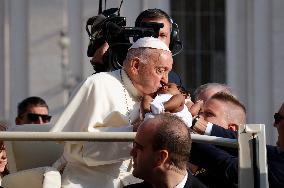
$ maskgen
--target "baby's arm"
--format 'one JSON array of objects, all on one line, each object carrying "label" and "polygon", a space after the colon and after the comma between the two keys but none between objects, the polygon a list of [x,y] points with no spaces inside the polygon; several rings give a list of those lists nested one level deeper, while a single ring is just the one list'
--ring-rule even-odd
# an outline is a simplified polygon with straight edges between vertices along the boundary
[{"label": "baby's arm", "polygon": [[165,112],[168,112],[175,113],[180,111],[183,110],[185,102],[185,98],[183,94],[177,94],[173,96],[167,101],[165,102],[164,103]]}]

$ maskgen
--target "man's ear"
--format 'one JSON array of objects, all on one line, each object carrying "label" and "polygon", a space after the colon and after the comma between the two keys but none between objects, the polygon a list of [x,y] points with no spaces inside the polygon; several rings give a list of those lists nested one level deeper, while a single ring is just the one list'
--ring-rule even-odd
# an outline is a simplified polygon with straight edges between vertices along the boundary
[{"label": "man's ear", "polygon": [[138,74],[139,71],[138,71],[140,67],[138,66],[140,66],[140,62],[139,58],[135,57],[131,60],[130,61],[130,68],[132,73],[134,74]]},{"label": "man's ear", "polygon": [[235,124],[232,123],[228,125],[228,129],[233,131],[237,131],[238,130],[238,126],[239,125]]},{"label": "man's ear", "polygon": [[161,165],[166,163],[169,158],[169,154],[167,150],[159,150],[158,152],[157,150],[156,157],[156,164],[157,166],[161,166]]}]

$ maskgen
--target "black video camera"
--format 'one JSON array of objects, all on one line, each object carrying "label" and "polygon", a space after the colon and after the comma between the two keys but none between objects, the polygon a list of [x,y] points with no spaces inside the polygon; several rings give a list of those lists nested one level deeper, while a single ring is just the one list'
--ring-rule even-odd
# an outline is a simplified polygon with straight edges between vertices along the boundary
[{"label": "black video camera", "polygon": [[[102,63],[94,63],[93,67],[96,72],[99,72],[113,70],[121,68],[126,55],[129,48],[132,44],[131,41],[131,37],[135,41],[140,38],[145,37],[158,37],[160,28],[164,26],[162,23],[148,22],[150,23],[143,22],[141,27],[126,27],[126,18],[118,16],[116,13],[118,10],[118,8],[113,8],[103,11],[100,15],[93,17],[89,18],[86,24],[86,30],[89,36],[90,41],[87,52],[88,57],[93,57],[97,49],[101,47],[106,41],[110,47],[103,56]],[[88,28],[91,26],[91,29]]]}]

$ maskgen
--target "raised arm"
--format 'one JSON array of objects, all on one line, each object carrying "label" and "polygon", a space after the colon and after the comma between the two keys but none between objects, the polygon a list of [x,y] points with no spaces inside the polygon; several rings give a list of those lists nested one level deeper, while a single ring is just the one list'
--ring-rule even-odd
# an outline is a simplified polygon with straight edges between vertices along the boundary
[{"label": "raised arm", "polygon": [[185,103],[185,99],[184,95],[180,94],[175,94],[177,95],[172,96],[169,100],[164,103],[165,112],[169,112],[174,113],[181,111],[183,108]]}]

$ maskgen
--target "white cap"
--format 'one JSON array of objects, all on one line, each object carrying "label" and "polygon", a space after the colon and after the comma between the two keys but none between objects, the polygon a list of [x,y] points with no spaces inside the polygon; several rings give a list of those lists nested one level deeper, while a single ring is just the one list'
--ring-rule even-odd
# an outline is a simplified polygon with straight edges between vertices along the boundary
[{"label": "white cap", "polygon": [[157,38],[151,37],[143,37],[145,38],[140,38],[134,43],[132,45],[129,49],[130,51],[130,49],[143,48],[149,48],[165,50],[166,51],[171,52],[168,47],[164,42]]}]

